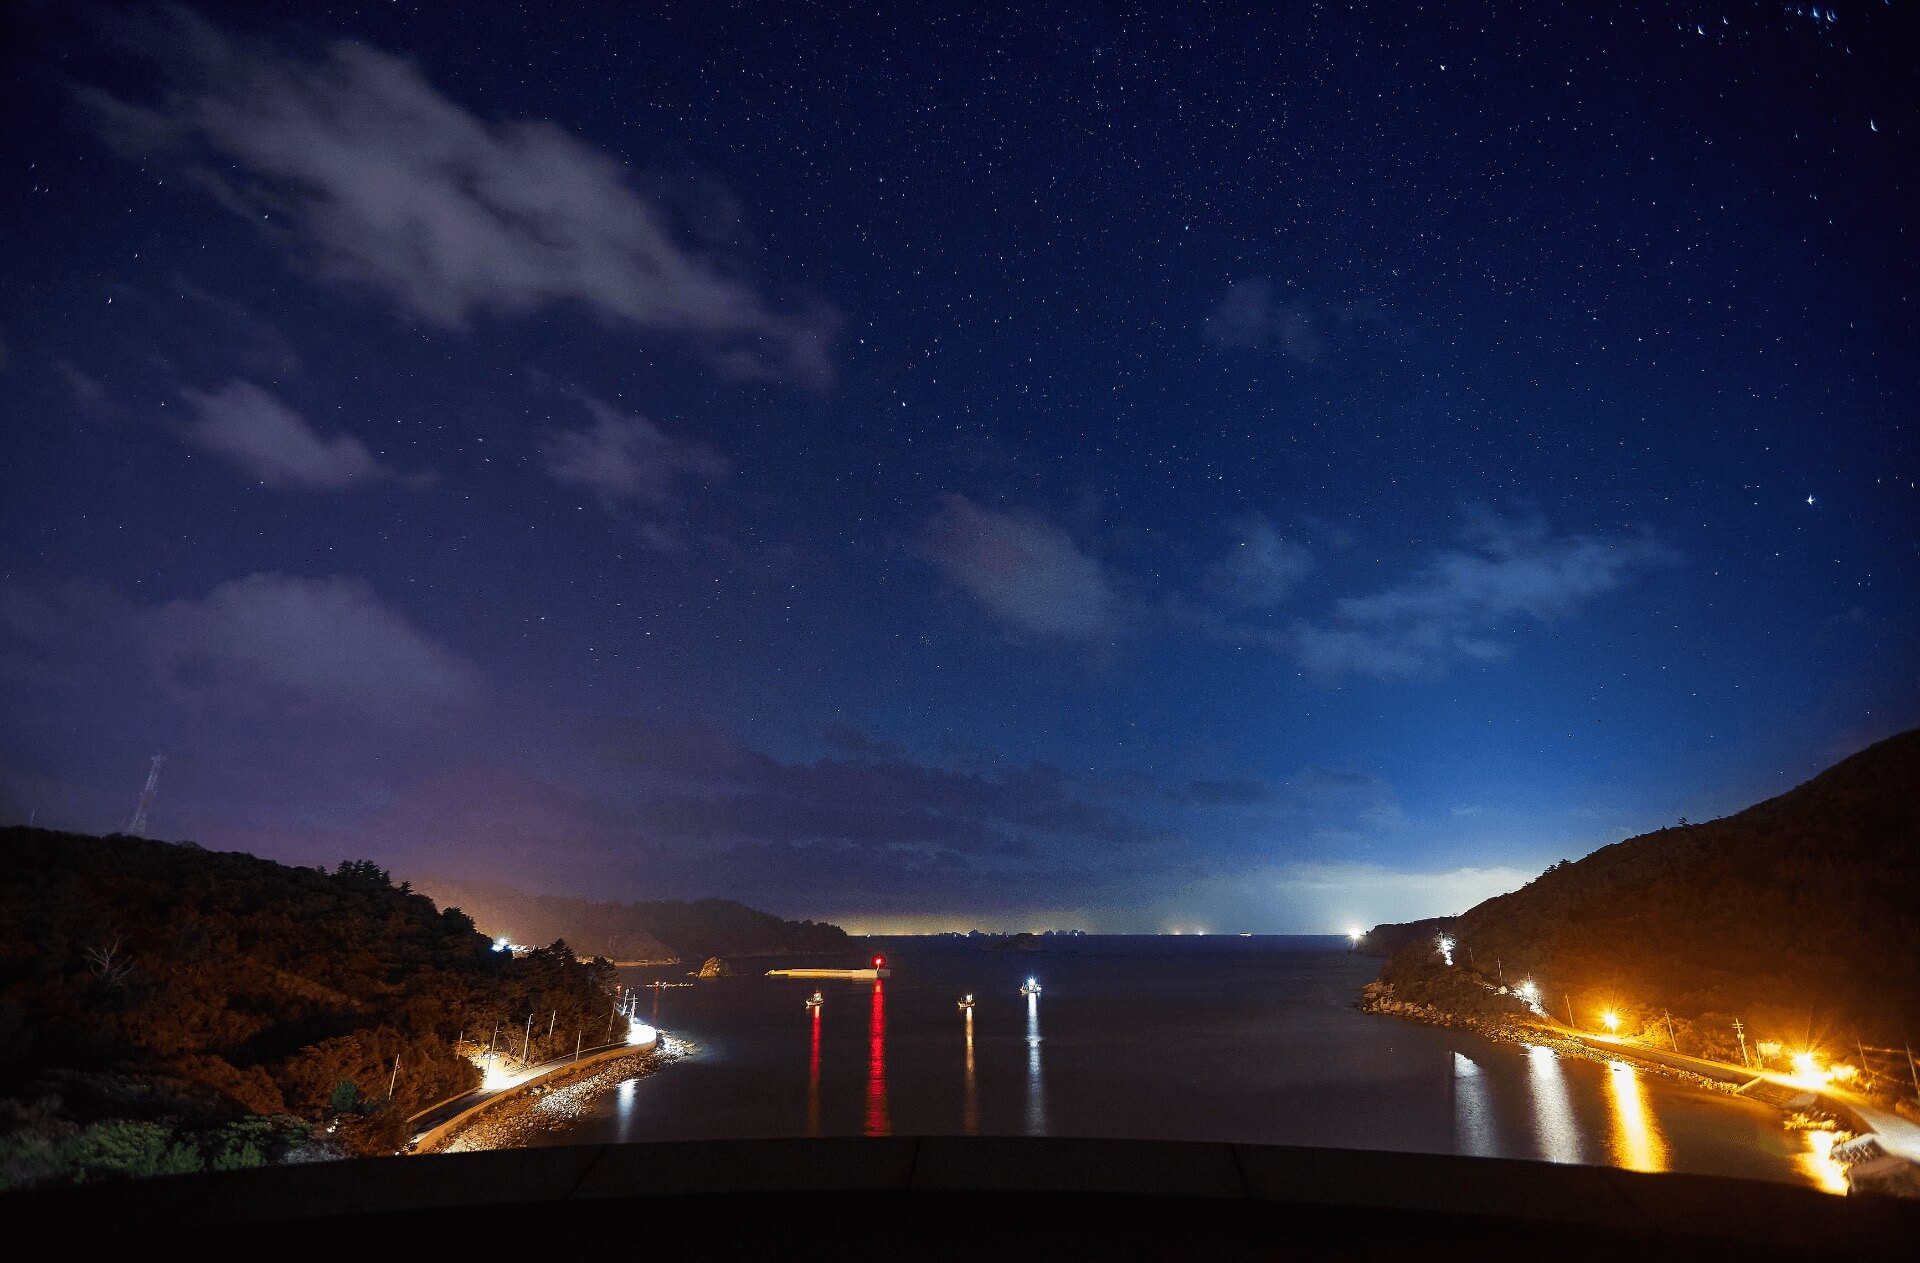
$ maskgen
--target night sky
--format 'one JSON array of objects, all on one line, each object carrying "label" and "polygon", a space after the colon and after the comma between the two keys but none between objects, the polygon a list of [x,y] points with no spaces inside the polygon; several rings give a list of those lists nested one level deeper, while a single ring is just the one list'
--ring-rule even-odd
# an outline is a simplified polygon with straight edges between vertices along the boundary
[{"label": "night sky", "polygon": [[0,326],[0,818],[99,833],[126,826],[153,753],[168,755],[148,832],[303,863],[369,856],[403,876],[474,875],[603,898],[726,896],[859,929],[988,927],[1313,932],[1455,910],[1623,836],[1762,799],[1920,718],[1916,24],[1912,5],[1282,5],[1181,14],[1062,2],[999,18],[702,2],[644,15],[619,6],[9,6],[0,35],[0,217],[7,243]]}]

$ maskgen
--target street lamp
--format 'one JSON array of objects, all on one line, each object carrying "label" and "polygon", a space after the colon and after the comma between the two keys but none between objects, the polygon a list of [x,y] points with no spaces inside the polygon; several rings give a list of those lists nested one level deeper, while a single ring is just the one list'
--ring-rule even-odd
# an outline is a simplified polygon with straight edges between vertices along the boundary
[{"label": "street lamp", "polygon": [[1616,1033],[1619,1026],[1619,1017],[1613,1010],[1607,1010],[1601,1014],[1601,1020],[1610,1033]]}]

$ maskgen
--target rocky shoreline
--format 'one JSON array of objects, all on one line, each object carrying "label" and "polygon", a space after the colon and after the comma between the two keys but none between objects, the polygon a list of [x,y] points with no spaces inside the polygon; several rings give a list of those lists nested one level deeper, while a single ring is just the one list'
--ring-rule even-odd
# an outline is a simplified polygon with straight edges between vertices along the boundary
[{"label": "rocky shoreline", "polygon": [[[1619,1059],[1548,1029],[1536,1026],[1509,1014],[1492,1020],[1448,1012],[1432,1005],[1394,999],[1392,984],[1376,981],[1364,985],[1357,1006],[1364,1012],[1382,1014],[1439,1026],[1464,1029],[1495,1041],[1550,1048],[1562,1056],[1577,1057],[1602,1064]],[[1730,1095],[1738,1095],[1738,1086],[1664,1064],[1633,1059],[1638,1069]]]},{"label": "rocky shoreline", "polygon": [[523,1147],[542,1134],[561,1130],[577,1121],[597,1097],[628,1080],[647,1078],[688,1051],[688,1044],[663,1038],[658,1047],[601,1063],[590,1072],[556,1084],[537,1084],[519,1092],[480,1113],[434,1153],[454,1153]]}]

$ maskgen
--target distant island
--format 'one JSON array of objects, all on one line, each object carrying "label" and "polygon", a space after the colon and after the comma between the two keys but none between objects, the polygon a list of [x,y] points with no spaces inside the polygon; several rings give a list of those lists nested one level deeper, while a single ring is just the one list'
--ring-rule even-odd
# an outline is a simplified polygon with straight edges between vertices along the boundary
[{"label": "distant island", "polygon": [[[1920,729],[1881,741],[1789,792],[1721,820],[1667,828],[1607,846],[1577,861],[1555,864],[1521,890],[1487,900],[1456,917],[1373,928],[1362,947],[1388,958],[1370,998],[1448,1016],[1503,1021],[1544,1015],[1591,1030],[1610,1012],[1622,1034],[1732,1063],[1823,1045],[1835,1059],[1879,1064],[1888,1079],[1909,1073],[1903,1049],[1920,1050]],[[1530,1006],[1521,989],[1531,984],[1539,1009]]]},{"label": "distant island", "polygon": [[500,884],[432,877],[422,879],[422,889],[443,906],[458,906],[483,932],[519,943],[543,943],[562,938],[577,949],[620,962],[643,963],[688,962],[696,966],[711,957],[836,953],[857,950],[853,940],[838,926],[823,922],[786,920],[730,900],[713,898],[694,901],[598,902],[572,897],[530,893]]}]

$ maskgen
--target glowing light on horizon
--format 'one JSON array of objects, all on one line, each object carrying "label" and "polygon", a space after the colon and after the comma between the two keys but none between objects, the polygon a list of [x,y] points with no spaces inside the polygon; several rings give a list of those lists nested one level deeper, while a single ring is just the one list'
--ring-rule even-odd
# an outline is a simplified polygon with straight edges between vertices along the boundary
[{"label": "glowing light on horizon", "polygon": [[1615,1165],[1637,1171],[1658,1172],[1668,1169],[1667,1146],[1648,1110],[1645,1088],[1636,1069],[1624,1061],[1611,1061],[1607,1075],[1607,1095],[1611,1110],[1611,1156]]}]

